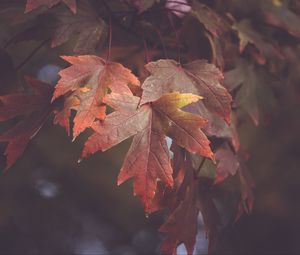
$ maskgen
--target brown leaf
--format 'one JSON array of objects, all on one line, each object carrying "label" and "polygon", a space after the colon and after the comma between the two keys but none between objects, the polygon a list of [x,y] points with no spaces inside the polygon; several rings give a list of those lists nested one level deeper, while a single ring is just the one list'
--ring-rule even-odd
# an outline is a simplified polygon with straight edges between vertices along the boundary
[{"label": "brown leaf", "polygon": [[207,110],[201,101],[196,104],[189,105],[183,109],[194,114],[197,114],[204,117],[208,121],[207,125],[203,127],[203,131],[207,137],[215,137],[224,139],[229,140],[233,147],[234,147],[235,151],[239,151],[240,144],[239,137],[236,128],[236,123],[235,125],[236,120],[234,112],[232,114],[231,123],[227,124],[224,119],[222,119],[218,116],[211,113]]},{"label": "brown leaf", "polygon": [[263,69],[256,67],[251,63],[245,60],[239,60],[237,63],[235,68],[225,73],[225,84],[227,88],[231,91],[238,89],[237,94],[235,101],[237,108],[247,113],[251,118],[254,124],[257,125],[259,124],[262,118],[264,112],[266,112],[273,107],[275,98],[271,90],[270,89],[270,85],[274,82],[272,77],[266,73]]},{"label": "brown leaf", "polygon": [[53,105],[51,105],[51,98],[53,90],[52,86],[35,79],[30,78],[26,78],[27,83],[33,91],[33,94],[28,94],[24,92],[12,94],[0,97],[0,100],[2,104],[0,108],[0,120],[2,121],[14,118],[15,117],[23,115],[28,116],[16,124],[16,125],[0,135],[0,141],[8,143],[5,150],[5,154],[7,158],[6,169],[10,168],[23,153],[28,143],[36,134],[40,129],[53,109]]},{"label": "brown leaf", "polygon": [[167,135],[172,138],[175,143],[180,146],[188,150],[189,152],[194,153],[207,157],[212,158],[213,154],[209,147],[209,142],[206,136],[200,129],[204,127],[207,123],[207,121],[201,117],[187,112],[184,112],[178,109],[183,107],[194,102],[197,102],[201,97],[195,95],[189,94],[182,94],[174,92],[174,93],[165,94],[158,100],[153,103],[153,108],[168,121],[169,125],[167,132]]},{"label": "brown leaf", "polygon": [[204,60],[197,60],[182,66],[182,67],[175,60],[160,60],[155,62],[151,62],[146,65],[147,70],[152,74],[142,84],[143,92],[141,103],[143,104],[148,102],[152,102],[158,99],[162,94],[175,91],[183,93],[191,93],[200,95],[204,98],[203,102],[209,111],[218,115],[225,119],[228,123],[230,122],[231,102],[232,100],[230,95],[225,88],[220,83],[223,79],[222,73],[213,65],[208,63]]},{"label": "brown leaf", "polygon": [[220,16],[206,5],[200,3],[194,2],[191,13],[199,22],[203,24],[207,31],[208,31],[213,35],[217,37],[228,31],[230,27],[228,23]]},{"label": "brown leaf", "polygon": [[184,179],[176,195],[177,201],[166,221],[159,229],[162,232],[167,234],[167,238],[162,242],[161,250],[163,254],[177,254],[176,250],[178,245],[182,243],[184,244],[189,255],[193,254],[193,252],[196,240],[196,236],[198,231],[198,219],[199,211],[201,212],[206,232],[209,239],[209,253],[211,253],[215,247],[216,237],[217,239],[218,226],[220,222],[219,214],[213,201],[210,192],[201,186],[198,179],[194,176],[194,170],[191,166],[191,162],[189,158],[185,158],[183,166],[185,174]]},{"label": "brown leaf", "polygon": [[[66,56],[61,57],[73,65],[59,72],[61,78],[58,82],[55,89],[53,99],[63,95],[65,95],[67,102],[66,107],[63,111],[71,111],[71,109],[75,110],[76,114],[74,119],[73,136],[75,138],[87,128],[91,126],[95,120],[105,118],[105,106],[102,101],[108,89],[118,93],[132,94],[128,86],[130,84],[137,86],[139,86],[139,81],[128,69],[117,63],[111,62],[107,62],[100,57],[89,55],[85,55],[81,56]],[[69,116],[66,112],[64,115]]]},{"label": "brown leaf", "polygon": [[226,144],[216,150],[215,156],[218,163],[216,170],[215,180],[215,184],[222,182],[224,180],[230,175],[234,176],[237,172],[240,166],[240,164],[238,158],[230,148],[227,144]]},{"label": "brown leaf", "polygon": [[104,97],[104,102],[113,107],[116,111],[108,115],[105,120],[94,123],[92,127],[96,133],[90,136],[83,149],[82,158],[98,151],[103,151],[132,136],[135,135],[131,146],[128,152],[120,173],[118,179],[118,185],[132,177],[134,178],[134,194],[139,196],[141,199],[146,211],[151,211],[151,204],[156,192],[157,181],[159,180],[167,186],[173,186],[172,170],[169,153],[166,143],[166,135],[170,136],[175,142],[189,151],[195,153],[208,157],[212,157],[212,153],[209,147],[209,142],[200,129],[206,122],[201,117],[188,113],[182,111],[178,109],[190,103],[198,101],[201,97],[190,94],[184,94],[174,93],[166,94],[150,105],[146,103],[138,108],[139,98],[132,95],[122,95],[113,93]]},{"label": "brown leaf", "polygon": [[261,6],[262,4],[262,6],[261,10],[264,21],[270,25],[278,27],[286,31],[293,36],[300,38],[300,17],[290,9],[288,8],[287,3],[275,4],[270,1],[262,1]]},{"label": "brown leaf", "polygon": [[188,255],[192,255],[194,249],[198,227],[197,220],[200,208],[199,209],[199,204],[197,201],[198,193],[198,183],[193,177],[193,173],[191,169],[187,171],[185,178],[186,185],[183,199],[177,205],[174,210],[168,217],[165,223],[160,227],[159,231],[167,234],[167,238],[163,242],[161,246],[161,252],[164,254],[171,254],[175,255],[177,254],[176,250],[178,245],[182,243],[185,245]]},{"label": "brown leaf", "polygon": [[56,47],[66,42],[71,38],[75,36],[77,37],[76,43],[74,47],[74,52],[79,53],[88,53],[95,52],[96,48],[100,47],[106,37],[107,32],[107,28],[105,23],[98,15],[92,7],[86,2],[86,3],[80,5],[78,9],[78,13],[75,15],[69,12],[65,12],[59,15],[58,16],[58,22],[52,36],[52,42],[51,47]]},{"label": "brown leaf", "polygon": [[[162,131],[154,124],[148,123],[148,124],[144,131],[137,133],[134,138],[118,177],[118,186],[130,178],[134,178],[134,195],[139,196],[145,207],[145,211],[148,212],[156,191],[157,181],[161,181],[166,186],[173,186],[172,169],[170,161],[169,151],[166,142],[166,138]],[[155,123],[156,121],[149,117],[149,121]]]},{"label": "brown leaf", "polygon": [[268,42],[266,38],[262,35],[257,32],[252,26],[251,22],[247,19],[243,19],[242,21],[238,22],[237,22],[233,25],[233,29],[237,31],[240,42],[239,45],[239,49],[241,53],[243,52],[248,44],[253,44],[259,50],[260,54],[258,56],[254,54],[253,57],[256,59],[259,64],[265,64],[267,58],[269,58],[282,59],[283,57],[281,53],[278,48],[273,45],[272,43]]}]

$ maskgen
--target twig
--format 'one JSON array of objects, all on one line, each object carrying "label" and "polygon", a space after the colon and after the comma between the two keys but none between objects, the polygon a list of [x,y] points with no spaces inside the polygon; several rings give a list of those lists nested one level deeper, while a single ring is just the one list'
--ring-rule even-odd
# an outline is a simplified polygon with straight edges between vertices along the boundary
[{"label": "twig", "polygon": [[143,42],[144,41],[145,57],[146,63],[149,63],[150,61],[149,53],[146,40],[144,38]]},{"label": "twig", "polygon": [[166,49],[165,45],[163,41],[163,38],[159,30],[160,29],[155,28],[155,32],[156,31],[161,42],[162,48],[163,46],[164,55],[166,59],[168,58]]},{"label": "twig", "polygon": [[138,33],[137,34],[135,30],[125,26],[121,23],[119,19],[115,16],[113,11],[111,9],[106,0],[102,1],[100,2],[102,2],[104,6],[110,14],[111,19],[114,21],[115,21],[116,25],[129,33],[138,39],[141,39],[140,35]]},{"label": "twig", "polygon": [[177,31],[173,22],[172,18],[169,11],[168,13],[167,11],[167,16],[173,30],[174,30],[176,38],[177,45],[178,57],[178,61],[180,64],[181,60],[180,52],[179,37]]},{"label": "twig", "polygon": [[44,45],[48,43],[51,39],[50,38],[48,39],[43,41],[38,45],[39,46],[35,48],[23,61],[15,67],[15,70],[19,70],[20,69],[35,55]]},{"label": "twig", "polygon": [[12,38],[8,40],[6,44],[4,45],[3,49],[6,50],[15,40],[20,34],[21,33],[16,33],[18,34],[15,34]]},{"label": "twig", "polygon": [[112,28],[111,17],[110,15],[109,22],[109,31],[108,46],[108,52],[106,60],[106,62],[108,61],[111,55],[111,51],[112,35]]},{"label": "twig", "polygon": [[196,172],[196,176],[198,176],[200,172],[200,171],[204,164],[206,159],[207,158],[203,157],[202,161],[201,161],[199,166]]}]

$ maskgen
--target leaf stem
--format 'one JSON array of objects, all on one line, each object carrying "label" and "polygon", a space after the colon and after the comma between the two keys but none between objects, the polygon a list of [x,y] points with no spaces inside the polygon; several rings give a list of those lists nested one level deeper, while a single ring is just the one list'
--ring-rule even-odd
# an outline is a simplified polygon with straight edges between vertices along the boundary
[{"label": "leaf stem", "polygon": [[112,28],[111,15],[109,18],[109,31],[108,46],[108,51],[106,61],[107,63],[111,55],[111,51],[112,35]]},{"label": "leaf stem", "polygon": [[179,38],[178,33],[175,27],[174,23],[172,19],[171,14],[170,12],[167,12],[167,16],[171,26],[175,33],[177,46],[178,58],[178,62],[181,63],[181,55],[180,51]]},{"label": "leaf stem", "polygon": [[138,39],[140,39],[140,35],[133,29],[129,27],[123,25],[120,21],[114,14],[106,0],[103,0],[102,2],[104,6],[107,10],[109,13],[112,20],[113,21],[115,22],[117,26],[121,28],[133,36]]},{"label": "leaf stem", "polygon": [[205,162],[206,158],[204,156],[202,160],[203,161],[201,161],[199,166],[196,172],[196,176],[198,176],[201,170],[201,169],[203,166]]},{"label": "leaf stem", "polygon": [[161,42],[161,46],[162,45],[165,58],[168,59],[167,53],[165,45],[163,41],[163,38],[161,32],[160,33],[159,29],[155,28],[155,32],[156,31]]},{"label": "leaf stem", "polygon": [[19,35],[19,33],[16,34],[6,42],[6,43],[3,47],[4,50],[6,50],[15,40]]}]

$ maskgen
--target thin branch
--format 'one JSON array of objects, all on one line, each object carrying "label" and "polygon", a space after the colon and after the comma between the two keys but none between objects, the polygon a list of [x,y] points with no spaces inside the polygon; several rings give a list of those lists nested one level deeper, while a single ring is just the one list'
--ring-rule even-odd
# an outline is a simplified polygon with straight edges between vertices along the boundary
[{"label": "thin branch", "polygon": [[15,67],[15,70],[19,70],[20,69],[35,55],[44,45],[48,43],[51,39],[50,38],[48,39],[43,41],[38,45],[39,46],[35,48],[23,61]]},{"label": "thin branch", "polygon": [[138,39],[141,39],[140,35],[133,29],[132,29],[129,27],[124,26],[120,21],[114,14],[114,13],[111,9],[106,0],[102,1],[102,2],[104,6],[107,10],[109,13],[112,20],[113,21],[115,22],[117,26],[121,28],[133,36]]},{"label": "thin branch", "polygon": [[20,34],[21,33],[19,33],[15,34],[12,38],[10,38],[4,46],[3,49],[6,50],[15,40]]},{"label": "thin branch", "polygon": [[163,46],[164,55],[166,59],[168,58],[166,49],[165,45],[163,41],[163,38],[159,30],[160,29],[155,28],[156,33],[157,33],[159,38],[161,42],[162,48]]},{"label": "thin branch", "polygon": [[178,56],[178,61],[180,64],[181,60],[181,56],[180,49],[179,38],[178,33],[175,27],[174,23],[170,14],[170,12],[167,12],[167,16],[172,28],[173,29],[175,33],[177,46]]},{"label": "thin branch", "polygon": [[111,17],[110,15],[109,22],[109,31],[108,46],[108,51],[107,55],[106,62],[108,61],[111,55],[111,51],[112,35],[112,26]]},{"label": "thin branch", "polygon": [[198,176],[205,162],[206,158],[204,156],[202,160],[203,161],[201,161],[199,166],[196,172],[196,176]]},{"label": "thin branch", "polygon": [[149,53],[146,40],[144,38],[143,42],[144,41],[145,57],[146,63],[149,63],[150,61]]}]

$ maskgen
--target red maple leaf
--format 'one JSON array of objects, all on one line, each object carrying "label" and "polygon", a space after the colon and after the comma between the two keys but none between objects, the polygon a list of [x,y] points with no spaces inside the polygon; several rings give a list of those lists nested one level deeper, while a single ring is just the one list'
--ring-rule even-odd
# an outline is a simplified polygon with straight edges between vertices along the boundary
[{"label": "red maple leaf", "polygon": [[218,212],[211,197],[209,192],[205,188],[200,189],[200,184],[198,179],[196,178],[189,158],[185,158],[181,163],[181,167],[183,167],[185,174],[184,179],[176,194],[177,202],[172,207],[171,212],[166,221],[160,228],[160,232],[167,233],[167,238],[162,242],[161,250],[163,254],[170,254],[177,255],[177,248],[182,242],[185,246],[188,254],[192,255],[196,241],[196,237],[198,230],[198,218],[199,212],[202,214],[205,230],[209,239],[209,253],[211,253],[214,247],[218,229],[218,225],[220,221]]},{"label": "red maple leaf", "polygon": [[260,64],[264,64],[266,63],[266,59],[273,58],[278,60],[283,58],[282,54],[278,48],[274,46],[271,42],[268,42],[264,35],[262,35],[255,31],[250,20],[246,19],[241,20],[243,21],[237,22],[233,25],[233,29],[236,30],[240,41],[239,46],[240,53],[242,53],[249,44],[253,44],[259,51],[259,53],[253,52],[252,57]]},{"label": "red maple leaf", "polygon": [[173,142],[170,149],[173,154],[171,162],[173,170],[173,181],[174,183],[173,187],[168,187],[164,186],[161,182],[158,182],[157,190],[155,196],[152,201],[151,205],[149,208],[148,212],[151,213],[167,208],[171,208],[175,206],[178,199],[177,194],[182,184],[185,177],[185,168],[184,163],[185,165],[186,152],[184,149],[177,145]]},{"label": "red maple leaf", "polygon": [[243,59],[239,59],[236,64],[236,68],[232,69],[225,73],[225,84],[229,91],[236,91],[235,103],[237,106],[239,111],[243,111],[249,115],[255,125],[259,125],[260,122],[263,122],[264,113],[273,108],[275,100],[274,96],[268,85],[274,83],[274,78],[266,73],[265,74],[264,70],[256,66],[252,63]]},{"label": "red maple leaf", "polygon": [[157,181],[159,180],[167,186],[173,186],[172,170],[169,153],[166,143],[166,135],[172,138],[174,142],[192,152],[207,157],[212,157],[212,152],[209,146],[209,141],[200,129],[207,122],[199,116],[190,113],[184,112],[179,109],[191,103],[198,101],[201,97],[190,94],[175,93],[165,94],[154,102],[150,104],[145,104],[139,107],[140,98],[132,95],[122,95],[113,93],[108,95],[104,98],[104,102],[116,110],[107,116],[104,121],[95,122],[92,126],[95,132],[87,141],[81,157],[85,157],[98,151],[104,151],[126,139],[134,135],[133,141],[124,162],[118,178],[118,185],[132,177],[134,178],[134,194],[139,196],[147,211],[151,211],[151,203],[156,191]]},{"label": "red maple leaf", "polygon": [[103,103],[103,98],[109,89],[114,92],[128,94],[132,94],[129,85],[139,86],[139,81],[131,72],[131,71],[120,64],[112,62],[107,62],[100,57],[89,55],[85,55],[81,56],[65,56],[61,57],[73,65],[59,72],[61,78],[58,82],[55,89],[53,99],[65,95],[65,105],[62,112],[56,112],[56,120],[69,131],[69,127],[68,120],[72,109],[76,111],[76,114],[74,119],[73,136],[75,138],[87,128],[92,126],[93,122],[98,119],[104,119],[106,106]]},{"label": "red maple leaf", "polygon": [[161,250],[163,254],[170,254],[177,255],[176,249],[179,244],[183,243],[185,246],[189,255],[191,255],[193,251],[196,240],[197,230],[197,219],[200,208],[199,207],[199,203],[197,203],[197,188],[198,184],[194,179],[193,174],[193,170],[187,167],[187,162],[188,161],[184,160],[185,176],[184,180],[182,184],[178,195],[177,196],[177,202],[173,208],[173,210],[169,216],[164,224],[160,227],[159,231],[168,234],[167,238],[162,242]]},{"label": "red maple leaf", "polygon": [[76,42],[74,48],[74,52],[83,54],[86,53],[90,53],[96,50],[97,47],[101,46],[107,33],[107,27],[104,21],[98,15],[94,8],[93,9],[87,1],[78,6],[78,11],[76,15],[74,15],[68,11],[61,13],[58,17],[58,21],[52,34],[52,40],[51,47],[56,47],[66,42],[71,38],[76,37]]},{"label": "red maple leaf", "polygon": [[236,174],[238,170],[240,165],[238,157],[234,153],[227,144],[226,144],[216,150],[215,156],[217,161],[219,161],[216,169],[215,182],[216,183],[220,183],[230,175],[232,175],[232,176]]},{"label": "red maple leaf", "polygon": [[190,93],[197,94],[203,97],[203,103],[207,109],[223,118],[229,123],[230,121],[231,103],[232,99],[226,88],[219,83],[224,79],[221,71],[211,64],[209,64],[204,60],[197,60],[182,66],[174,60],[160,60],[155,62],[151,62],[146,65],[147,70],[152,74],[145,80],[142,86],[143,92],[141,104],[157,100],[162,94],[177,91],[183,93]]},{"label": "red maple leaf", "polygon": [[240,144],[238,135],[235,124],[236,120],[236,118],[234,112],[231,116],[231,123],[229,124],[223,119],[207,110],[203,103],[204,102],[198,101],[197,104],[193,104],[186,107],[183,109],[189,112],[203,116],[204,118],[208,120],[208,121],[207,125],[203,128],[203,132],[209,137],[216,137],[224,139],[229,140],[236,151],[238,151]]},{"label": "red maple leaf", "polygon": [[213,35],[217,37],[229,30],[229,24],[220,16],[206,5],[200,3],[194,2],[191,13],[199,22],[203,24],[207,31],[208,31]]},{"label": "red maple leaf", "polygon": [[283,2],[279,1],[275,4],[275,1],[262,1],[258,3],[262,4],[261,5],[261,9],[260,10],[265,22],[273,26],[275,26],[287,31],[289,33],[294,36],[298,38],[300,38],[300,20],[299,16],[295,10],[289,5]]},{"label": "red maple leaf", "polygon": [[0,141],[8,143],[5,150],[5,154],[7,158],[6,168],[10,168],[23,153],[28,143],[36,134],[40,129],[54,108],[53,103],[51,106],[51,98],[53,90],[52,86],[35,79],[26,77],[27,85],[33,90],[33,94],[30,94],[23,92],[11,94],[4,96],[0,96],[1,105],[0,110],[0,120],[3,121],[11,119],[23,115],[27,116],[16,124],[16,125],[0,135]]}]

